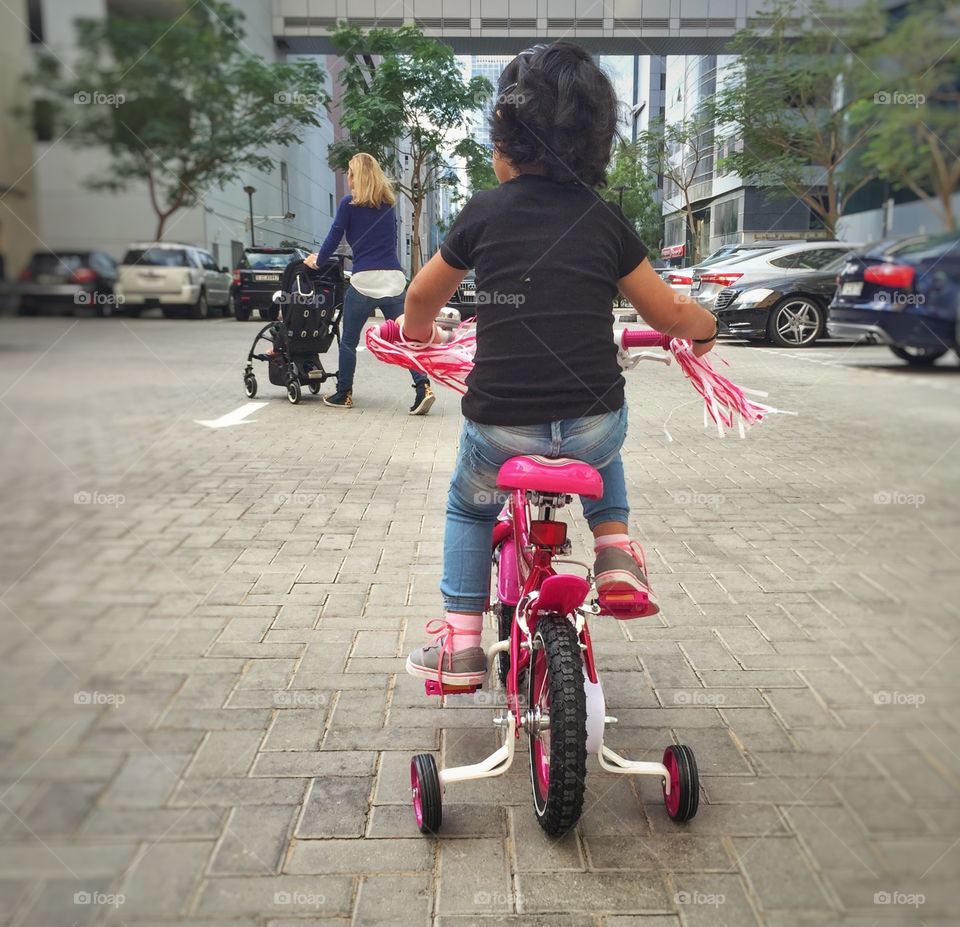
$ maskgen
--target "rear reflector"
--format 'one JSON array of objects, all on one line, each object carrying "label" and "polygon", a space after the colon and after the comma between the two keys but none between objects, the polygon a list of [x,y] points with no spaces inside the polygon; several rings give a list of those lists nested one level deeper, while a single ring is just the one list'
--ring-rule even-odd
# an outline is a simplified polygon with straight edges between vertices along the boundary
[{"label": "rear reflector", "polygon": [[879,264],[868,267],[864,272],[864,280],[877,285],[894,288],[911,288],[915,278],[915,269],[909,265],[887,264]]},{"label": "rear reflector", "polygon": [[79,268],[72,273],[72,282],[80,284],[94,282],[96,279],[96,274],[92,269],[86,268]]},{"label": "rear reflector", "polygon": [[529,535],[531,543],[540,547],[558,547],[566,541],[567,531],[567,526],[565,522],[541,520],[531,521]]}]

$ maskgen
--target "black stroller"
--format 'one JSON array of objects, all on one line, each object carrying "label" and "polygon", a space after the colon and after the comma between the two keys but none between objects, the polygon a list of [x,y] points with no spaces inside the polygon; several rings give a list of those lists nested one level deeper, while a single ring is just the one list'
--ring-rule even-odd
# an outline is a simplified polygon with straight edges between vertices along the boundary
[{"label": "black stroller", "polygon": [[[245,394],[251,398],[256,397],[258,385],[251,361],[258,360],[267,362],[269,380],[272,384],[286,387],[288,400],[295,405],[301,401],[302,386],[307,386],[312,394],[317,395],[324,381],[338,374],[324,370],[320,356],[328,350],[335,338],[339,346],[344,293],[343,258],[332,257],[325,266],[312,270],[301,261],[292,261],[285,269],[279,290],[273,297],[280,310],[279,319],[264,326],[256,335],[248,356],[244,376]],[[261,340],[272,346],[266,353],[256,353]]]}]

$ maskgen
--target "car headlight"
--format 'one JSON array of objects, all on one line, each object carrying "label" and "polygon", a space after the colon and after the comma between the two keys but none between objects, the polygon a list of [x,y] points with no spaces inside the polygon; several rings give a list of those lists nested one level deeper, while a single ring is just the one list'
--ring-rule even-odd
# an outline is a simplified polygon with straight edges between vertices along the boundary
[{"label": "car headlight", "polygon": [[754,288],[744,292],[741,296],[738,302],[740,307],[754,306],[766,300],[774,291],[768,288]]}]

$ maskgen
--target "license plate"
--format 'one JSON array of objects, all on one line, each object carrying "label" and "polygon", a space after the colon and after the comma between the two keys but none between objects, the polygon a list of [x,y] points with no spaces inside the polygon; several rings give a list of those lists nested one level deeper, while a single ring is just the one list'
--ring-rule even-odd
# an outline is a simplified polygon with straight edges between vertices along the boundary
[{"label": "license plate", "polygon": [[36,278],[36,283],[44,285],[51,285],[63,282],[63,278],[54,274],[38,274]]},{"label": "license plate", "polygon": [[863,281],[851,281],[842,283],[840,287],[840,296],[858,296],[861,294],[863,287]]},{"label": "license plate", "polygon": [[695,278],[691,284],[691,291],[695,291],[699,290],[701,285],[701,281],[699,278]]},{"label": "license plate", "polygon": [[268,274],[254,274],[254,281],[278,282],[280,279],[280,275]]}]

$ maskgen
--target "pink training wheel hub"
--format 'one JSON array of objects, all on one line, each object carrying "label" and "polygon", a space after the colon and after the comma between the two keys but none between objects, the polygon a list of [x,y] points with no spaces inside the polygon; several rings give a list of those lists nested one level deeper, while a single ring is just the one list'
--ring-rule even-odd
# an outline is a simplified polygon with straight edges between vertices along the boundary
[{"label": "pink training wheel hub", "polygon": [[692,749],[684,745],[671,745],[665,749],[662,762],[670,777],[670,791],[668,795],[664,784],[664,802],[668,817],[679,823],[688,821],[696,815],[699,804],[699,778],[697,765]]}]

